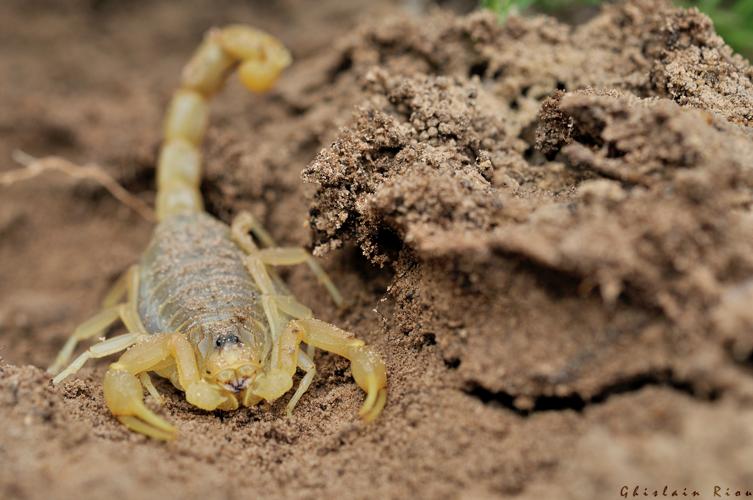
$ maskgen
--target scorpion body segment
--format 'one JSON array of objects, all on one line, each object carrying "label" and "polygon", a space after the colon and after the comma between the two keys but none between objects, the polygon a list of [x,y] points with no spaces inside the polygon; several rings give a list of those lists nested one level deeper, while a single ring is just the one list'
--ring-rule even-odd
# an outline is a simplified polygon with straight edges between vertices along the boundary
[{"label": "scorpion body segment", "polygon": [[[184,392],[189,403],[206,410],[229,410],[277,399],[291,390],[297,368],[305,373],[287,406],[289,414],[309,387],[317,370],[312,358],[317,347],[350,359],[355,382],[368,394],[359,414],[368,422],[378,417],[387,400],[385,364],[373,350],[349,333],[314,318],[310,310],[295,299],[270,267],[306,263],[339,305],[343,298],[314,259],[301,248],[280,248],[249,213],[239,213],[231,227],[204,212],[200,193],[201,159],[199,147],[208,123],[208,99],[220,89],[228,75],[236,68],[243,85],[255,92],[268,90],[292,58],[279,41],[265,33],[240,25],[210,31],[184,70],[180,89],[174,94],[165,119],[165,138],[157,164],[157,225],[151,242],[140,260],[115,285],[104,301],[103,309],[76,329],[50,368],[56,384],[80,369],[87,360],[126,351],[109,367],[104,380],[105,401],[113,414],[129,428],[157,439],[173,439],[177,430],[143,404],[144,388],[159,402],[161,397],[149,378],[150,372],[166,378]],[[119,318],[126,326],[128,333],[96,343],[67,365],[79,341],[100,336]],[[266,247],[260,249],[250,232]]]},{"label": "scorpion body segment", "polygon": [[264,320],[260,305],[261,292],[250,278],[243,262],[245,255],[230,238],[230,230],[226,225],[203,213],[176,216],[157,226],[152,241],[142,257],[139,267],[140,275],[138,311],[146,329],[151,332],[178,331],[191,332],[199,330],[206,336],[219,336],[235,327],[236,322],[246,318],[259,323]]}]

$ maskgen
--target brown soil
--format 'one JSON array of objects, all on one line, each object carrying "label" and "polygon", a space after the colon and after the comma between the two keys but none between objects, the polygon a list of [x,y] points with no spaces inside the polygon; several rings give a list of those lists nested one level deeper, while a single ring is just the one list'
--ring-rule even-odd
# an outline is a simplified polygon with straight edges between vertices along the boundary
[{"label": "brown soil", "polygon": [[206,148],[206,199],[210,211],[227,221],[242,208],[254,211],[281,243],[312,247],[348,298],[348,307],[338,312],[304,268],[284,273],[296,295],[324,319],[357,333],[382,353],[389,367],[390,401],[378,423],[364,427],[355,416],[362,397],[341,357],[318,355],[319,376],[292,418],[284,418],[284,403],[230,413],[197,411],[164,382],[167,404],[159,411],[178,426],[181,438],[165,445],[126,431],[106,412],[99,383],[107,362],[94,363],[57,389],[43,370],[74,326],[94,312],[107,287],[146,247],[152,226],[113,199],[99,185],[50,174],[0,189],[0,498],[487,498],[619,498],[621,486],[697,490],[710,499],[714,485],[753,490],[753,336],[753,236],[751,159],[753,155],[753,68],[722,42],[705,16],[651,0],[636,0],[607,8],[581,25],[569,26],[547,17],[513,18],[501,27],[490,14],[464,15],[369,1],[277,2],[11,1],[0,5],[0,159],[0,172],[11,169],[13,149],[100,164],[131,192],[151,203],[160,118],[181,66],[208,26],[245,21],[276,33],[292,48],[297,61],[270,96],[250,97],[234,82],[216,102]]}]

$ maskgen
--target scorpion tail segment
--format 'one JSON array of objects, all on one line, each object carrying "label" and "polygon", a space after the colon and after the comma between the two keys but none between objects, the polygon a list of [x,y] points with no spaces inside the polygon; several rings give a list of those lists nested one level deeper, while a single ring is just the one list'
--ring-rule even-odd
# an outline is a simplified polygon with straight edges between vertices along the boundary
[{"label": "scorpion tail segment", "polygon": [[106,374],[104,381],[104,393],[106,404],[111,411],[124,425],[133,430],[160,440],[170,440],[174,438],[177,432],[173,426],[147,408],[143,402],[143,388],[137,377],[127,371],[120,369],[116,366],[112,366]]},{"label": "scorpion tail segment", "polygon": [[240,61],[240,66],[238,71],[239,77],[244,86],[253,92],[263,92],[269,90],[274,84],[282,71],[291,64],[292,60],[291,54],[279,40],[264,32],[242,25],[230,25],[220,31],[219,39],[224,50]]},{"label": "scorpion tail segment", "polygon": [[204,210],[199,189],[201,177],[201,160],[199,148],[207,127],[209,112],[208,99],[221,89],[228,76],[237,65],[241,82],[252,92],[263,92],[272,87],[282,71],[292,60],[290,54],[280,41],[268,34],[243,25],[233,25],[222,29],[210,31],[183,71],[180,89],[174,94],[166,115],[164,129],[165,139],[158,161],[158,176],[157,215],[160,221],[173,214],[197,212]]},{"label": "scorpion tail segment", "polygon": [[160,221],[173,214],[197,212],[204,209],[199,189],[201,178],[201,156],[198,148],[205,131],[208,118],[208,104],[204,96],[195,91],[181,89],[175,94],[169,107],[165,122],[165,141],[160,152],[157,169],[157,216]]}]

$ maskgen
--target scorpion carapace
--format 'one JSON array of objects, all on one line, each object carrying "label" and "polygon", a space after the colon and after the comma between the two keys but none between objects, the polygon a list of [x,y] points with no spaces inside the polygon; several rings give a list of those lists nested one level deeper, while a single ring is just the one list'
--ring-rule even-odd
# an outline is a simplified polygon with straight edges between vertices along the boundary
[{"label": "scorpion carapace", "polygon": [[[164,138],[157,165],[157,214],[159,221],[151,241],[141,260],[119,279],[105,298],[101,311],[75,329],[50,368],[55,385],[80,369],[87,360],[125,352],[107,370],[104,381],[105,402],[111,411],[126,427],[157,439],[173,439],[178,430],[143,404],[144,387],[159,403],[162,399],[150,379],[149,372],[167,378],[186,395],[187,402],[206,410],[230,410],[278,399],[292,389],[294,375],[299,368],[305,373],[286,407],[289,414],[310,385],[317,370],[313,360],[316,347],[350,359],[354,381],[368,394],[359,414],[368,422],[380,415],[387,398],[385,364],[375,352],[351,334],[314,318],[311,311],[292,296],[271,267],[306,263],[338,304],[343,301],[338,291],[315,260],[302,248],[276,247],[270,236],[249,213],[239,213],[230,227],[204,212],[200,194],[201,158],[199,149],[208,121],[208,99],[220,90],[229,74],[236,69],[243,84],[254,93],[269,89],[292,58],[287,50],[275,37],[245,26],[235,25],[210,31],[184,69],[180,87],[173,96],[165,120]],[[129,332],[92,345],[66,367],[79,341],[99,336],[120,319]]]}]

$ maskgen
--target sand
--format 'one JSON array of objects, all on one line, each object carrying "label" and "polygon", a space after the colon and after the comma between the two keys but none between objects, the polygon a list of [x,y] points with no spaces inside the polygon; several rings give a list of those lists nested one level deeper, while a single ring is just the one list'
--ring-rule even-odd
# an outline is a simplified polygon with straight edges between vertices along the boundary
[{"label": "sand", "polygon": [[94,363],[57,388],[43,372],[72,329],[94,312],[108,287],[144,250],[153,226],[94,183],[50,173],[0,190],[0,498],[547,498],[584,499],[620,498],[622,489],[690,490],[712,499],[714,487],[752,490],[753,352],[753,220],[751,213],[753,138],[753,67],[724,44],[705,15],[652,0],[635,0],[605,8],[574,27],[548,17],[512,18],[502,27],[491,14],[467,11],[472,2],[450,4],[457,12],[435,10],[422,3],[318,1],[315,10],[303,2],[138,2],[13,0],[0,5],[0,159],[0,173],[12,169],[13,150],[99,164],[137,197],[152,203],[161,117],[182,65],[208,27],[246,21],[276,34],[290,46],[296,61],[270,96],[249,96],[234,81],[215,102],[205,150],[207,210],[228,222],[239,210],[252,210],[281,244],[310,247],[348,299],[346,308],[336,309],[305,268],[283,272],[293,292],[321,318],[356,333],[383,355],[389,370],[390,400],[380,420],[367,427],[355,415],[362,399],[345,359],[319,352],[319,375],[291,418],[284,417],[286,398],[268,407],[209,413],[191,407],[168,383],[157,383],[168,401],[158,411],[177,425],[180,437],[165,444],[128,432],[108,414],[100,384],[108,361]]}]

